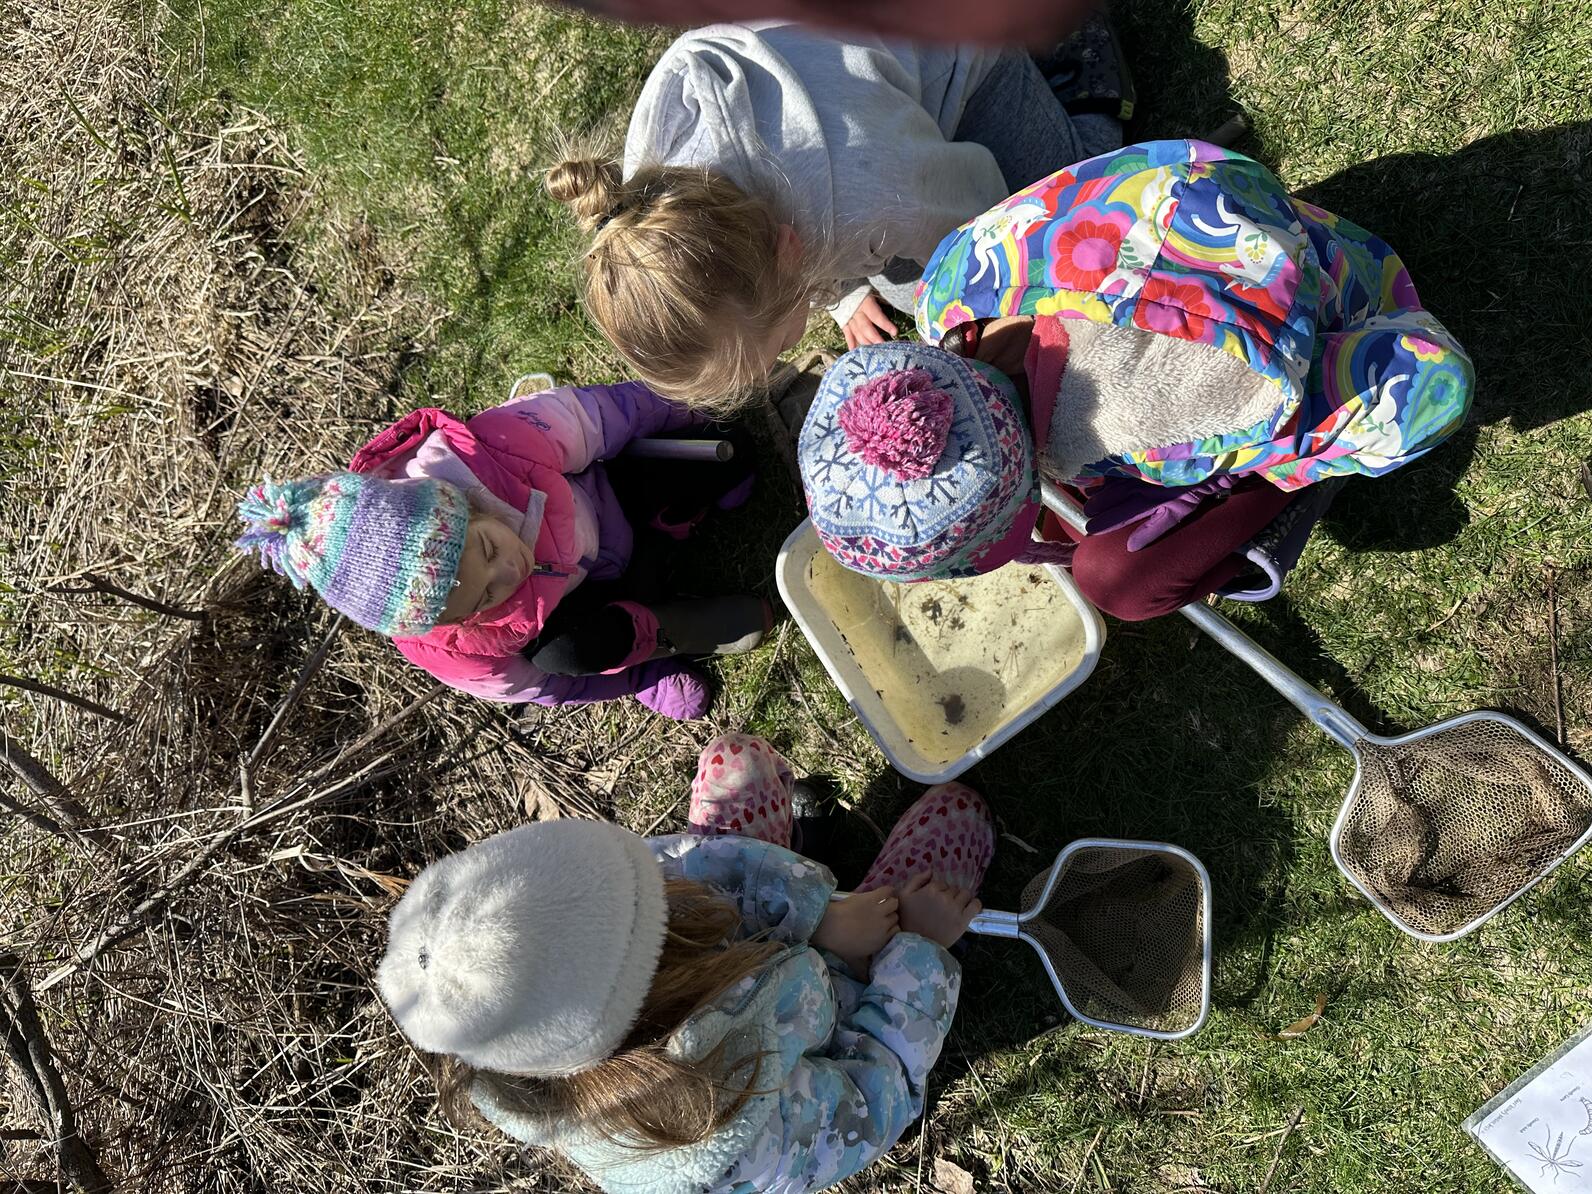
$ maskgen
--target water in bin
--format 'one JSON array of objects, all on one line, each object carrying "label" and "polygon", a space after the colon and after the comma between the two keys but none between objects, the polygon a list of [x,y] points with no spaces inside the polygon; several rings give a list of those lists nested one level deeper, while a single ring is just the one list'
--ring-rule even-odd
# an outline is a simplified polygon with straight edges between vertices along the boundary
[{"label": "water in bin", "polygon": [[970,923],[970,932],[1024,940],[1036,951],[1065,1009],[1076,1018],[1094,1026],[1165,1039],[1186,1037],[1203,1025],[1209,1011],[1212,966],[1210,884],[1205,867],[1188,851],[1166,843],[1086,838],[1064,847],[1052,867],[1036,876],[1025,889],[1022,912],[983,911]]}]

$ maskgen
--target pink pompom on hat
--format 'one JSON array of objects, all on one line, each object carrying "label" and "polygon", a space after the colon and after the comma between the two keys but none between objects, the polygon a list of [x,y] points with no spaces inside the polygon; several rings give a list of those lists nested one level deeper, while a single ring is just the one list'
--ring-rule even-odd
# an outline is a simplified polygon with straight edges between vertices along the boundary
[{"label": "pink pompom on hat", "polygon": [[859,385],[838,410],[838,423],[846,435],[847,447],[866,463],[902,479],[913,480],[930,476],[944,451],[953,416],[953,400],[947,392],[935,388],[933,375],[921,368],[909,368],[875,377]]},{"label": "pink pompom on hat", "polygon": [[1024,406],[1010,380],[991,367],[926,344],[894,342],[862,347],[845,354],[826,372],[798,439],[798,459],[811,520],[824,548],[847,569],[898,582],[974,576],[1020,558],[1035,558],[1032,534],[1040,508],[1035,445]]}]

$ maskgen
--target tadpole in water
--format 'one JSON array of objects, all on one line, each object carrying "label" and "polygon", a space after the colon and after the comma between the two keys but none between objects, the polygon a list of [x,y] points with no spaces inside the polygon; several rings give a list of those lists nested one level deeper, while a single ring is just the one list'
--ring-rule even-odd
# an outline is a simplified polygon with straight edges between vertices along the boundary
[{"label": "tadpole in water", "polygon": [[953,616],[948,625],[951,630],[960,630],[966,627],[965,620],[959,615]]},{"label": "tadpole in water", "polygon": [[893,641],[897,644],[904,644],[912,642],[911,635],[907,628],[903,625],[897,623],[893,635]]},{"label": "tadpole in water", "polygon": [[947,722],[952,725],[960,724],[965,716],[966,710],[964,701],[959,694],[953,694],[947,697],[937,698]]},{"label": "tadpole in water", "polygon": [[919,608],[933,623],[938,624],[943,615],[943,609],[938,599],[929,599]]}]

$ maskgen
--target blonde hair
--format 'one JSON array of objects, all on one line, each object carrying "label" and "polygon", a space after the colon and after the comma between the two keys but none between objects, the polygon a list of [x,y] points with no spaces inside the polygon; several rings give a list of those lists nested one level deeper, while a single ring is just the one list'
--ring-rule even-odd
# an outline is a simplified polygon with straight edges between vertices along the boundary
[{"label": "blonde hair", "polygon": [[767,375],[760,344],[815,297],[814,269],[781,266],[776,249],[782,219],[772,202],[744,191],[721,172],[705,167],[645,166],[627,181],[612,156],[569,156],[551,169],[545,182],[550,196],[568,206],[591,241],[583,260],[585,306],[595,323],[640,377],[660,393],[701,409],[734,410]]},{"label": "blonde hair", "polygon": [[742,918],[733,903],[698,882],[676,879],[665,882],[668,917],[665,941],[657,970],[635,1026],[615,1054],[587,1070],[561,1077],[537,1078],[480,1071],[452,1057],[441,1056],[436,1074],[442,1111],[455,1123],[467,1127],[481,1122],[469,1093],[477,1083],[488,1085],[499,1103],[530,1117],[586,1127],[612,1142],[648,1151],[699,1143],[734,1118],[754,1095],[763,1057],[759,1052],[732,1056],[732,1040],[726,1040],[698,1062],[679,1060],[665,1050],[669,1036],[697,1011],[764,964],[782,947],[761,939],[734,940]]}]

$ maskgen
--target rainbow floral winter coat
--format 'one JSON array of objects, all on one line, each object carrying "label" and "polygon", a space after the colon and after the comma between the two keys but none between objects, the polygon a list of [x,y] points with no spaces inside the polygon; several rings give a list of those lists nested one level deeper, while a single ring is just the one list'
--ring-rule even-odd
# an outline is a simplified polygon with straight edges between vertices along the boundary
[{"label": "rainbow floral winter coat", "polygon": [[929,262],[916,296],[919,333],[932,342],[963,321],[1007,315],[1048,315],[1156,333],[1228,353],[1275,387],[1276,402],[1262,401],[1258,420],[1228,430],[1114,452],[1077,475],[1124,474],[1166,486],[1193,485],[1217,474],[1259,474],[1286,491],[1343,474],[1380,475],[1432,449],[1464,421],[1473,389],[1473,369],[1462,349],[1421,303],[1404,264],[1386,243],[1351,223],[1290,195],[1270,171],[1242,155],[1197,141],[1163,141],[1127,146],[1044,178],[945,237]]}]

